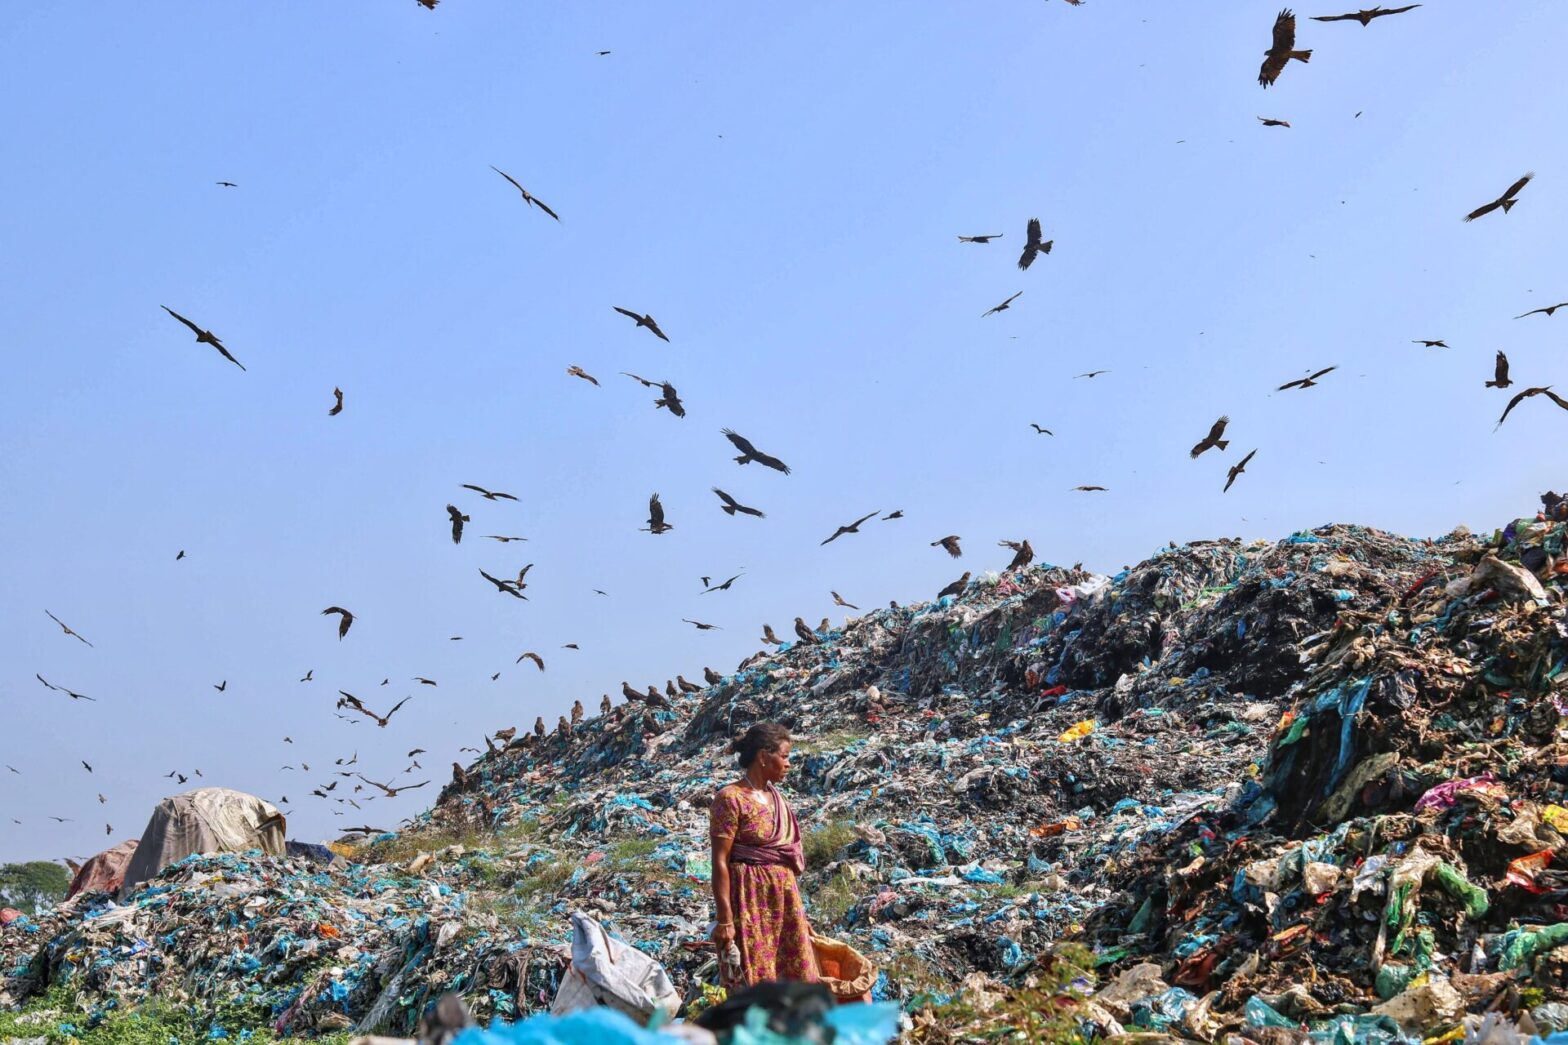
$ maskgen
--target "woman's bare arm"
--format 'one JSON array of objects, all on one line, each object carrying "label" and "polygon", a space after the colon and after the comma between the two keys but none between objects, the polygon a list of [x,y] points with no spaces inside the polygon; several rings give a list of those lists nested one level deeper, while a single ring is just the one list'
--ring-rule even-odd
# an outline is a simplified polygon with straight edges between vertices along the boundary
[{"label": "woman's bare arm", "polygon": [[717,924],[713,939],[722,947],[735,939],[734,919],[730,900],[731,896],[729,859],[734,842],[734,838],[712,838],[712,883]]}]

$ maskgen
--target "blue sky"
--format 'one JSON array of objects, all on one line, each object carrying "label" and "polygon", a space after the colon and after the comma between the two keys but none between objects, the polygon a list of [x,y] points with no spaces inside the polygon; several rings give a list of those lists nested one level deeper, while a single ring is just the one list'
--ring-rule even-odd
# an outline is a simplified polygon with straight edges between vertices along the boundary
[{"label": "blue sky", "polygon": [[[1255,82],[1277,3],[1057,2],[740,5],[503,2],[193,3],[10,6],[0,16],[10,95],[0,119],[11,160],[0,169],[0,338],[7,377],[0,390],[0,763],[0,860],[86,854],[141,831],[173,768],[289,803],[291,834],[318,839],[347,824],[389,824],[427,805],[463,744],[618,689],[733,665],[756,648],[761,624],[835,616],[829,589],[865,607],[928,597],[961,572],[1005,565],[998,538],[1029,537],[1043,560],[1113,571],[1172,540],[1267,537],[1340,520],[1424,536],[1501,524],[1555,483],[1567,416],[1537,398],[1493,432],[1507,394],[1482,387],[1501,348],[1521,385],[1563,381],[1568,316],[1510,318],[1568,297],[1561,233],[1568,214],[1568,150],[1552,132],[1565,105],[1556,6],[1432,4],[1370,25],[1301,21],[1298,44],[1315,52],[1266,91]],[[374,780],[398,774],[415,746],[433,784],[339,819],[307,793],[350,751]],[[339,687],[378,709],[414,694],[386,730],[332,717]],[[724,426],[789,462],[793,475],[734,465]],[[168,318],[164,304],[213,329],[248,368],[243,374]],[[1025,273],[1015,267],[1027,218],[1040,216],[1056,248]],[[1459,221],[1528,170],[1538,172],[1511,214]],[[689,416],[673,419],[621,370],[675,383]],[[499,596],[476,571],[509,576],[531,561],[529,603]],[[898,507],[907,517],[819,547],[839,523]],[[1193,462],[1186,452],[1223,412],[1234,444]],[[559,224],[528,208],[489,165],[507,170],[562,215]],[[713,484],[768,512],[764,521],[720,514]],[[640,534],[651,492],[662,493],[674,532]],[[1340,367],[1313,390],[1277,394],[1274,386],[1328,364]],[[660,343],[611,308],[649,310],[673,339]],[[336,603],[359,615],[346,641],[318,611]],[[448,539],[447,502],[474,517],[460,547]],[[731,592],[699,595],[698,576],[741,573]],[[462,482],[515,492],[517,504],[481,502]],[[1255,446],[1259,454],[1228,494],[1224,469]],[[89,705],[43,689],[33,673],[98,698]],[[965,538],[961,562],[927,545],[949,532]],[[92,640],[91,650],[59,632],[45,608]],[[991,246],[959,245],[956,234],[999,233]],[[564,374],[572,363],[599,377],[599,389]],[[531,648],[549,670],[512,663]],[[1008,313],[980,313],[1021,289]]]}]

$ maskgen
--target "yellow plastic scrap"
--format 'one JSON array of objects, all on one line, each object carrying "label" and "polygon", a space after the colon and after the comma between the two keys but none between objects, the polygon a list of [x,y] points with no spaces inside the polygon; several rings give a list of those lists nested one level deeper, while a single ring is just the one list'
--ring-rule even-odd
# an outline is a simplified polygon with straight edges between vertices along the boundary
[{"label": "yellow plastic scrap", "polygon": [[1555,804],[1550,804],[1541,810],[1541,819],[1560,833],[1568,834],[1568,808]]},{"label": "yellow plastic scrap", "polygon": [[1093,733],[1096,727],[1095,720],[1081,720],[1059,735],[1058,740],[1062,743],[1069,743],[1077,741]]}]

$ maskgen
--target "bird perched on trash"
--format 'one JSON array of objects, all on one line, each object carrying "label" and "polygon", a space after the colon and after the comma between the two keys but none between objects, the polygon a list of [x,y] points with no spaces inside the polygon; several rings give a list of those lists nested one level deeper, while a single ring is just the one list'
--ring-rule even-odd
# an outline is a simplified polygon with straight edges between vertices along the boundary
[{"label": "bird perched on trash", "polygon": [[671,341],[665,334],[650,314],[639,314],[633,311],[617,306],[613,306],[615,311],[635,321],[637,327],[646,329],[657,337],[666,342]]},{"label": "bird perched on trash", "polygon": [[174,318],[193,332],[196,336],[197,343],[210,345],[225,358],[239,367],[242,371],[246,369],[229,351],[222,343],[218,337],[166,306],[160,306]]},{"label": "bird perched on trash", "polygon": [[55,623],[62,628],[63,633],[67,636],[74,637],[91,648],[93,644],[71,628],[45,608],[44,613]]},{"label": "bird perched on trash", "polygon": [[602,715],[609,715],[613,709],[613,704],[608,694],[602,696],[600,707],[600,711]]},{"label": "bird perched on trash", "polygon": [[541,656],[535,652],[528,651],[519,655],[515,662],[519,664],[525,659],[533,661],[540,672],[545,671],[545,666]]},{"label": "bird perched on trash", "polygon": [[1498,198],[1470,212],[1463,220],[1467,223],[1501,208],[1506,214],[1517,201],[1516,197],[1519,191],[1534,178],[1533,172],[1529,172],[1515,182]]},{"label": "bird perched on trash", "polygon": [[538,716],[533,728],[533,732],[536,737],[542,739],[548,734],[542,716]]},{"label": "bird perched on trash", "polygon": [[783,645],[785,641],[778,638],[769,624],[763,624],[763,635],[761,641],[777,646]]},{"label": "bird perched on trash", "polygon": [[1335,370],[1338,366],[1331,366],[1313,373],[1307,377],[1291,381],[1279,386],[1277,390],[1286,390],[1294,387],[1305,388],[1314,387],[1317,383],[1317,379]]},{"label": "bird perched on trash", "polygon": [[727,428],[720,431],[741,454],[733,459],[742,466],[753,461],[788,475],[791,470],[784,462],[777,458],[757,450],[748,439]]},{"label": "bird perched on trash", "polygon": [[1544,394],[1561,408],[1568,411],[1568,401],[1551,391],[1549,386],[1528,388],[1517,394],[1510,400],[1495,427],[1500,427],[1510,412],[1525,399]]},{"label": "bird perched on trash", "polygon": [[342,412],[343,408],[343,393],[341,389],[335,387],[333,391],[335,402],[334,406],[329,409],[328,416],[336,416]]},{"label": "bird perched on trash", "polygon": [[1266,127],[1279,127],[1290,128],[1291,124],[1287,121],[1274,118],[1266,118],[1258,115],[1257,119]]},{"label": "bird perched on trash", "polygon": [[508,727],[506,728],[497,730],[494,734],[494,739],[498,740],[505,744],[509,743],[517,733],[517,727]]},{"label": "bird perched on trash", "polygon": [[823,617],[816,631],[820,634],[825,635],[831,631],[830,619],[827,617]]},{"label": "bird perched on trash", "polygon": [[644,702],[656,708],[667,709],[671,707],[667,698],[660,693],[655,685],[650,685],[646,693],[639,698]]},{"label": "bird perched on trash", "polygon": [[1027,539],[1020,541],[1004,540],[998,542],[999,546],[1009,548],[1015,552],[1015,556],[1006,568],[1009,571],[1018,570],[1030,564],[1034,558],[1034,551],[1030,543]]},{"label": "bird perched on trash", "polygon": [[525,202],[531,207],[536,206],[548,215],[559,222],[559,216],[549,207],[530,193],[519,183],[507,173],[491,165],[491,169],[500,175],[517,189]]},{"label": "bird perched on trash", "polygon": [[454,761],[452,764],[453,769],[452,786],[461,789],[466,788],[467,784],[467,778],[466,773],[459,762]]},{"label": "bird perched on trash", "polygon": [[715,487],[713,491],[724,503],[720,509],[732,517],[738,513],[761,518],[765,517],[764,513],[760,510],[750,507],[741,504],[723,490]]},{"label": "bird perched on trash", "polygon": [[681,695],[681,691],[678,690],[673,680],[667,680],[664,695],[671,700],[677,699]]},{"label": "bird perched on trash", "polygon": [[817,635],[805,623],[801,617],[796,617],[794,623],[794,630],[800,641],[806,643],[814,643],[819,640]]},{"label": "bird perched on trash", "polygon": [[1207,435],[1190,450],[1190,456],[1195,459],[1211,448],[1216,448],[1222,451],[1228,447],[1229,441],[1222,438],[1229,420],[1228,416],[1221,416],[1212,426]]},{"label": "bird perched on trash", "polygon": [[820,546],[833,542],[839,537],[846,534],[859,533],[859,526],[878,515],[880,509],[859,518],[850,524],[839,526],[830,537],[822,541]]},{"label": "bird perched on trash", "polygon": [[654,535],[660,535],[673,529],[673,525],[666,522],[664,510],[658,493],[653,493],[649,502],[649,526],[640,529],[644,532],[649,532]]},{"label": "bird perched on trash", "polygon": [[643,695],[638,691],[629,686],[627,682],[623,681],[622,686],[622,693],[625,698],[632,701],[637,701],[643,699]]},{"label": "bird perched on trash", "polygon": [[1027,270],[1039,254],[1049,254],[1055,240],[1041,241],[1042,231],[1041,224],[1038,218],[1030,218],[1027,224],[1026,233],[1026,244],[1018,261],[1018,269]]},{"label": "bird perched on trash", "polygon": [[724,680],[722,676],[709,667],[705,666],[703,670],[703,675],[706,682],[710,685],[718,685],[722,684]]},{"label": "bird perched on trash", "polygon": [[961,243],[988,244],[994,239],[1000,238],[1005,234],[986,234],[982,235],[958,235],[957,238]]},{"label": "bird perched on trash", "polygon": [[985,318],[989,316],[1009,309],[1012,303],[1017,297],[1021,296],[1022,290],[1009,297],[999,304],[989,309],[982,314],[981,318]]},{"label": "bird perched on trash", "polygon": [[953,558],[961,557],[962,553],[960,546],[960,537],[957,535],[950,535],[929,543],[931,547],[941,546]]},{"label": "bird perched on trash", "polygon": [[570,712],[571,718],[571,722],[574,726],[582,722],[584,718],[585,710],[580,699],[576,699]]},{"label": "bird perched on trash", "polygon": [[565,715],[561,715],[558,719],[557,735],[563,738],[570,736],[572,729]]},{"label": "bird perched on trash", "polygon": [[471,484],[461,484],[462,488],[477,492],[487,500],[494,501],[500,499],[515,501],[519,500],[516,496],[508,493],[497,491],[492,491],[477,485]]},{"label": "bird perched on trash", "polygon": [[1543,314],[1550,318],[1559,308],[1568,307],[1568,302],[1564,302],[1548,306],[1534,309],[1514,318],[1521,319],[1534,314]]},{"label": "bird perched on trash", "polygon": [[1244,470],[1257,451],[1255,448],[1242,458],[1237,464],[1232,466],[1228,471],[1228,478],[1222,492],[1227,492],[1235,480]]},{"label": "bird perched on trash", "polygon": [[341,641],[347,634],[354,621],[354,615],[349,611],[340,607],[332,606],[321,611],[323,615],[339,614],[340,618],[338,629],[338,636]]},{"label": "bird perched on trash", "polygon": [[835,604],[836,605],[858,611],[859,607],[844,600],[842,596],[834,590],[829,592]]},{"label": "bird perched on trash", "polygon": [[568,375],[580,378],[596,386],[600,386],[598,380],[579,366],[574,364],[569,366],[565,371]]},{"label": "bird perched on trash", "polygon": [[1494,367],[1494,379],[1485,383],[1485,387],[1503,389],[1509,387],[1512,383],[1509,374],[1509,362],[1504,352],[1500,350],[1496,352]]},{"label": "bird perched on trash", "polygon": [[1386,9],[1381,7],[1361,10],[1357,12],[1330,16],[1312,16],[1312,20],[1323,22],[1346,21],[1357,21],[1365,27],[1369,25],[1374,19],[1390,15],[1404,13],[1422,6],[1421,4],[1412,4],[1401,7]]},{"label": "bird perched on trash", "polygon": [[676,390],[672,384],[666,381],[661,383],[661,397],[654,401],[656,408],[667,408],[675,417],[682,418],[686,417],[686,412]]},{"label": "bird perched on trash", "polygon": [[470,516],[462,513],[454,505],[448,504],[446,508],[451,524],[451,532],[453,543],[456,544],[461,542],[464,524],[470,521]]},{"label": "bird perched on trash", "polygon": [[1413,339],[1412,343],[1420,344],[1426,347],[1438,347],[1449,348],[1445,340],[1441,340]]},{"label": "bird perched on trash", "polygon": [[341,697],[336,706],[340,708],[349,707],[375,720],[379,728],[385,728],[393,715],[412,698],[405,697],[395,705],[391,709],[385,716],[379,715],[365,706],[358,698],[344,691],[339,690]]},{"label": "bird perched on trash", "polygon": [[1289,61],[1293,59],[1306,63],[1310,60],[1312,50],[1299,50],[1295,49],[1296,19],[1290,8],[1278,13],[1272,29],[1272,43],[1260,68],[1258,82],[1266,88],[1274,83]]},{"label": "bird perched on trash", "polygon": [[960,578],[945,587],[938,593],[937,598],[939,599],[949,595],[956,596],[961,595],[966,588],[971,576],[970,572],[966,571]]}]

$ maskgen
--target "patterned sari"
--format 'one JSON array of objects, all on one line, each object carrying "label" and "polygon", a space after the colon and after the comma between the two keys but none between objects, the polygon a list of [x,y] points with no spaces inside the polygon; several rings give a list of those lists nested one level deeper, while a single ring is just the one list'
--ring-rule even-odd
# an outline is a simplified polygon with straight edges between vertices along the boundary
[{"label": "patterned sari", "polygon": [[730,906],[742,960],[743,980],[722,984],[730,989],[778,980],[813,982],[820,980],[812,938],[795,876],[804,870],[803,847],[797,820],[778,790],[770,785],[771,807],[749,788],[737,782],[720,790],[710,810],[712,839],[733,839],[730,862]]}]

